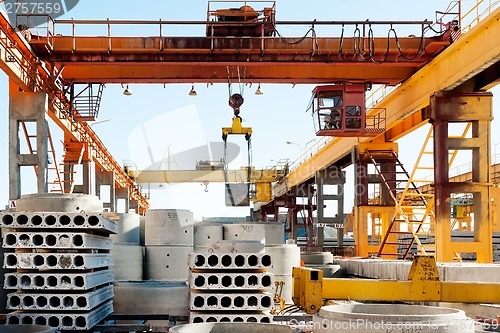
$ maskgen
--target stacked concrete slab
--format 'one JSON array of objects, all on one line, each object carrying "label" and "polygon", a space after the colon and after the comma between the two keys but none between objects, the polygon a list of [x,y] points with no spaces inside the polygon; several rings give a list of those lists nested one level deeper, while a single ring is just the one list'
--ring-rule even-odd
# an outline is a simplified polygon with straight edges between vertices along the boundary
[{"label": "stacked concrete slab", "polygon": [[[412,261],[352,258],[347,259],[339,258],[334,258],[334,264],[340,265],[345,274],[355,276],[369,278],[406,281],[412,264]],[[440,276],[441,281],[456,282],[460,281],[465,282],[483,282],[488,283],[492,282],[496,283],[500,282],[500,265],[495,263],[491,264],[483,264],[467,262],[451,263],[437,262],[437,266]]]},{"label": "stacked concrete slab", "polygon": [[193,252],[194,238],[194,225],[193,213],[187,210],[166,209],[148,210],[145,217],[145,279],[150,280],[188,280],[189,270],[187,263],[189,254]]},{"label": "stacked concrete slab", "polygon": [[7,324],[29,324],[46,325],[62,330],[89,330],[113,311],[112,301],[113,295],[113,274],[109,267],[113,263],[110,252],[112,245],[109,235],[117,231],[117,224],[101,213],[32,212],[18,211],[0,213],[4,239],[3,247],[16,251],[4,254],[4,268],[15,271],[5,275],[4,289],[17,291],[8,294],[7,309],[15,311],[7,315]]},{"label": "stacked concrete slab", "polygon": [[[454,230],[451,234],[452,241],[459,242],[472,242],[474,239],[474,233],[467,231],[460,231]],[[500,232],[494,232],[492,235],[493,257],[493,262],[500,262]],[[477,258],[476,253],[460,253],[462,260],[467,261],[475,261]],[[425,245],[434,245],[435,241],[434,237],[419,236],[420,242]],[[408,243],[412,240],[412,236],[404,235],[398,237],[399,242],[404,243]],[[402,256],[407,251],[407,246],[402,245],[398,245],[398,253]],[[418,253],[417,243],[414,243],[410,252],[413,253]]]},{"label": "stacked concrete slab", "polygon": [[250,322],[269,323],[273,320],[269,312],[274,304],[273,295],[268,292],[274,283],[273,275],[267,271],[272,266],[270,254],[252,252],[254,253],[234,253],[226,252],[214,253],[209,252],[192,254],[189,259],[190,275],[189,281],[190,291],[190,323],[216,322]]}]

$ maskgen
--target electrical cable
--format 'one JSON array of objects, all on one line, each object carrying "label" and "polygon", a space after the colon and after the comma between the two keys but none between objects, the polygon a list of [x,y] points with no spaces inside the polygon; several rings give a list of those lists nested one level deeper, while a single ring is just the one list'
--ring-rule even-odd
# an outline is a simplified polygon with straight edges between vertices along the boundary
[{"label": "electrical cable", "polygon": [[[414,60],[424,51],[425,37],[425,33],[429,30],[438,33],[440,33],[429,24],[426,25],[422,24],[421,34],[418,49],[413,56],[406,55],[403,53],[398,34],[391,23],[387,36],[387,46],[384,54],[382,60],[377,60],[374,58],[375,50],[375,38],[372,26],[372,24],[368,22],[369,27],[366,39],[367,39],[367,49],[366,51],[362,45],[362,41],[366,38],[361,36],[361,31],[357,23],[353,35],[353,51],[352,58],[348,59],[349,52],[345,53],[344,51],[345,33],[345,25],[343,22],[339,43],[339,47],[337,55],[337,60],[340,59],[347,62],[351,62],[355,61],[357,57],[365,61],[371,61],[376,64],[380,64],[386,62],[389,57],[391,45],[390,46],[391,35],[394,35],[395,42],[397,47],[399,56],[408,61]],[[325,63],[329,64],[334,62],[334,60],[329,60],[328,58],[330,54],[326,55],[321,53],[315,29],[313,23],[312,27],[308,30],[304,36],[291,42],[289,38],[284,37],[277,29],[274,30],[281,40],[286,43],[292,45],[299,44],[306,40],[306,39],[310,32],[312,38],[319,58]]]}]

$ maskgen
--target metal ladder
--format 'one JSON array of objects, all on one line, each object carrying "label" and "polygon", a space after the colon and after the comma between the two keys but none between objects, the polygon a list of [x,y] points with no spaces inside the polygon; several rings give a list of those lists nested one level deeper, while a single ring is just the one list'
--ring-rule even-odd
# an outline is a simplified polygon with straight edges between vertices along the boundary
[{"label": "metal ladder", "polygon": [[65,143],[64,147],[63,162],[59,165],[64,170],[59,172],[64,175],[64,179],[62,181],[63,185],[69,183],[69,188],[66,186],[64,187],[65,193],[73,193],[74,188],[77,174],[79,172],[74,168],[81,165],[86,148],[86,144],[82,142],[72,142],[70,143]]},{"label": "metal ladder", "polygon": [[[56,155],[52,138],[51,132],[49,127],[47,127],[48,149],[48,156],[53,161],[49,161],[47,169],[48,175],[46,176],[51,178],[49,173],[53,173],[55,181],[49,183],[49,185],[52,185],[48,192],[58,192],[63,193],[63,184],[60,171],[57,164]],[[36,143],[33,143],[32,140],[36,140],[37,135],[30,134],[26,122],[20,122],[20,124],[26,139],[28,151],[32,154],[37,154]],[[38,175],[38,166],[34,165],[35,174]]]},{"label": "metal ladder", "polygon": [[[398,251],[391,253],[384,252],[385,245],[391,245],[404,246],[406,249],[402,256],[405,260],[414,243],[416,243],[420,252],[425,255],[426,252],[418,238],[418,234],[422,229],[424,224],[432,209],[428,199],[433,197],[434,194],[422,193],[416,185],[394,151],[385,152],[383,159],[379,159],[377,155],[369,151],[365,151],[377,171],[395,203],[395,214],[389,225],[388,229],[385,233],[377,255],[379,256],[401,256]],[[390,240],[390,235],[400,236],[405,235],[412,235],[409,243]],[[394,171],[381,171],[382,162],[389,162],[394,165]],[[417,209],[425,211],[421,216],[407,214],[408,212]],[[403,224],[407,224],[407,230],[403,231],[401,227]],[[388,178],[389,174],[393,176]]]},{"label": "metal ladder", "polygon": [[[434,211],[434,194],[433,190],[423,193],[417,184],[425,184],[429,185],[433,183],[433,179],[420,177],[422,172],[432,172],[434,168],[433,164],[425,165],[424,156],[433,156],[433,149],[428,147],[433,137],[433,129],[431,125],[416,161],[414,168],[410,175],[405,169],[394,153],[396,161],[396,167],[399,165],[404,174],[408,177],[404,188],[399,188],[393,191],[376,165],[376,161],[370,156],[377,170],[380,174],[396,203],[396,213],[386,232],[378,253],[379,257],[386,255],[397,255],[406,260],[415,242],[421,255],[428,255],[434,253],[436,248],[423,243],[419,240],[419,235],[424,235],[432,238],[434,231],[435,216]],[[388,241],[390,234],[403,235],[412,235],[408,243],[398,241],[394,245],[403,246],[404,254],[396,253],[385,253],[384,248],[386,244],[394,244],[393,242]],[[450,154],[448,167],[450,168],[458,153],[458,149],[449,153]],[[465,138],[471,127],[469,123],[457,138]],[[406,223],[408,231],[402,231],[396,226],[401,226],[402,223]],[[454,253],[454,260],[462,261],[458,253]],[[396,194],[398,189],[402,191],[400,194]]]}]

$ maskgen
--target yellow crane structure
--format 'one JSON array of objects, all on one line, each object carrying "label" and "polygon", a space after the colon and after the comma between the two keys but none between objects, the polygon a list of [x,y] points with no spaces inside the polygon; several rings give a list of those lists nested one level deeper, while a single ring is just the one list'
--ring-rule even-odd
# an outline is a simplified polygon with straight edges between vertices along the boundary
[{"label": "yellow crane structure", "polygon": [[[64,146],[81,148],[85,183],[80,190],[85,193],[90,192],[91,162],[95,162],[97,179],[119,189],[139,212],[144,213],[149,207],[147,199],[94,132],[72,97],[81,96],[74,90],[77,84],[188,83],[226,83],[228,64],[246,69],[248,82],[288,84],[332,84],[349,81],[393,86],[392,92],[378,101],[376,108],[385,110],[385,129],[371,137],[332,137],[318,152],[279,179],[278,173],[264,176],[265,181],[257,183],[258,172],[247,169],[255,182],[263,188],[253,209],[257,212],[275,211],[279,207],[289,208],[291,226],[296,228],[298,206],[295,200],[304,189],[314,189],[316,179],[330,185],[320,172],[335,169],[335,185],[343,184],[342,169],[353,163],[357,171],[363,171],[372,162],[388,164],[383,154],[397,152],[397,139],[430,122],[434,128],[433,141],[436,257],[438,261],[452,261],[456,252],[477,252],[478,261],[489,262],[492,258],[491,233],[491,193],[489,132],[492,116],[490,88],[500,83],[498,72],[500,48],[500,8],[494,6],[482,20],[474,20],[474,26],[461,27],[461,11],[448,13],[434,22],[428,20],[395,22],[379,21],[277,21],[275,1],[263,4],[264,10],[254,10],[246,0],[239,9],[221,10],[214,8],[216,1],[209,1],[208,21],[55,20],[46,15],[47,25],[31,30],[29,26],[11,24],[4,14],[0,14],[0,67],[9,77],[9,141],[9,200],[16,200],[21,196],[20,171],[21,166],[35,166],[37,171],[37,190],[41,193],[47,191],[48,145],[40,144],[35,154],[20,154],[18,140],[21,122],[32,121],[37,123],[37,139],[41,144],[47,142],[46,116],[64,131]],[[474,242],[451,242],[449,197],[454,193],[472,193],[474,197]],[[358,255],[367,256],[367,221],[370,211],[385,217],[382,223],[382,233],[387,234],[396,203],[387,201],[385,206],[369,206],[367,197],[359,196],[356,200],[354,225]],[[472,180],[468,182],[449,182],[449,150],[471,150],[473,158]],[[116,36],[111,33],[117,25],[157,27],[158,34],[150,36]],[[206,35],[199,37],[172,36],[165,27],[188,23],[205,27]],[[412,25],[421,31],[421,35],[375,37],[373,31],[385,25],[393,32],[393,26]],[[310,27],[306,36],[286,39],[279,35],[281,25],[304,26]],[[459,138],[448,135],[449,124],[471,123],[473,137]],[[353,35],[322,36],[315,30],[319,25],[353,29]],[[88,25],[107,27],[105,36],[78,36],[79,27]],[[382,165],[380,170],[388,184],[396,180],[389,177],[392,166]],[[424,35],[435,22],[438,28],[433,36]],[[355,186],[368,184],[368,178],[358,177]],[[236,121],[229,131],[244,131]],[[315,208],[322,209],[322,204],[308,210],[312,222]],[[25,21],[30,23],[30,14],[23,14]],[[66,158],[67,168],[75,161]],[[374,115],[368,109],[366,119]],[[390,185],[387,191],[398,191]]]},{"label": "yellow crane structure", "polygon": [[[222,163],[218,169],[212,170],[140,170],[128,169],[128,175],[133,182],[140,184],[165,183],[203,183],[206,187],[210,183],[222,183],[226,182],[237,183],[247,183],[249,171],[247,167],[242,167],[238,170],[224,170]],[[253,166],[250,170],[250,183],[255,185],[255,192],[251,197],[252,202],[267,202],[272,199],[272,184],[281,179],[286,175],[287,169],[287,165],[281,165],[261,170],[256,170]]]}]

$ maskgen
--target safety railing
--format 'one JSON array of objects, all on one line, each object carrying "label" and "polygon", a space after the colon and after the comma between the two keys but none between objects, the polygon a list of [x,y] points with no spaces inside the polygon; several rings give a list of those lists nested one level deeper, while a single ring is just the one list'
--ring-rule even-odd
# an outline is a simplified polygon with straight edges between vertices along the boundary
[{"label": "safety railing", "polygon": [[464,8],[463,3],[461,10],[461,25],[462,33],[466,33],[473,27],[483,19],[490,14],[500,6],[500,0],[476,0],[474,4],[469,8]]},{"label": "safety railing", "polygon": [[[42,30],[36,27],[31,29],[32,35],[41,34],[36,38],[46,38],[52,43],[54,36],[73,37],[73,51],[78,51],[76,41],[77,37],[100,37],[108,38],[108,51],[113,51],[112,38],[127,37],[142,37],[147,36],[159,38],[158,43],[151,47],[163,51],[165,47],[165,38],[174,37],[198,37],[203,28],[207,33],[204,37],[210,39],[210,50],[216,50],[217,43],[221,43],[225,40],[235,39],[233,35],[223,36],[211,34],[212,28],[237,26],[246,27],[256,27],[261,35],[237,35],[244,43],[246,39],[253,50],[255,48],[255,40],[259,40],[259,52],[266,52],[267,45],[266,40],[279,38],[280,41],[295,49],[298,44],[313,55],[326,57],[322,52],[321,43],[317,43],[323,37],[340,37],[339,48],[337,56],[338,60],[352,61],[353,57],[357,57],[361,61],[375,61],[373,54],[375,46],[374,41],[376,35],[383,39],[390,35],[394,37],[411,35],[426,39],[433,31],[429,28],[434,22],[429,20],[417,21],[277,21],[273,24],[273,32],[270,36],[265,34],[269,29],[269,22],[261,21],[254,22],[196,21],[133,20],[53,20],[49,29]],[[300,26],[304,27],[304,34],[300,36],[286,37],[284,31],[291,28],[295,31]],[[355,47],[348,50],[341,47],[348,39]],[[379,49],[387,46],[387,41],[381,39]],[[403,58],[408,57],[411,61],[415,55],[402,53]],[[27,15],[31,17],[36,17],[38,21],[44,15]],[[399,50],[387,50],[387,54],[392,53]]]},{"label": "safety railing", "polygon": [[41,43],[47,45],[48,49],[52,49],[54,43],[55,29],[55,22],[50,15],[36,14],[18,14],[16,17],[16,28],[20,30],[25,36],[30,43]]}]

